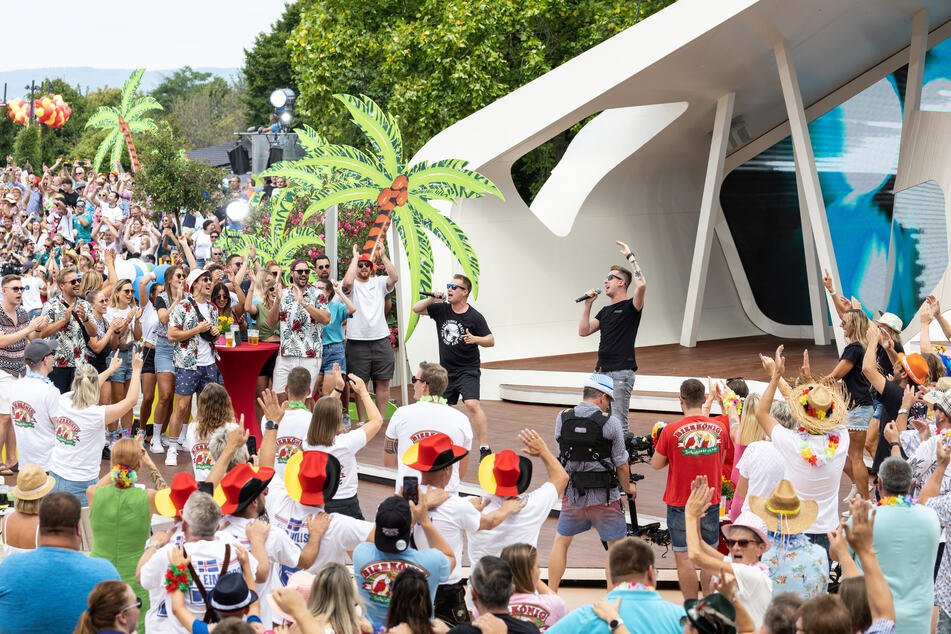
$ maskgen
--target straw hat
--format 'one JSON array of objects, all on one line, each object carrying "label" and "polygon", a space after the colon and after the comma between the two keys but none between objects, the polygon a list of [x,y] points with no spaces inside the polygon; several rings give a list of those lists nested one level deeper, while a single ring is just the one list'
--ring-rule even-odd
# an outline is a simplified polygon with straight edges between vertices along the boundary
[{"label": "straw hat", "polygon": [[786,400],[790,407],[791,413],[798,426],[802,427],[811,433],[822,434],[843,424],[847,416],[847,401],[841,385],[837,384],[833,385],[812,381],[798,385],[786,394]]},{"label": "straw hat", "polygon": [[816,501],[799,499],[791,482],[783,479],[766,498],[758,496],[748,496],[748,502],[750,511],[764,520],[768,529],[772,532],[784,535],[793,535],[805,532],[815,521],[818,515],[818,505]]},{"label": "straw hat", "polygon": [[50,476],[37,464],[28,464],[20,469],[17,479],[17,484],[11,492],[16,499],[23,500],[36,500],[42,498],[52,489],[55,484],[54,478]]}]

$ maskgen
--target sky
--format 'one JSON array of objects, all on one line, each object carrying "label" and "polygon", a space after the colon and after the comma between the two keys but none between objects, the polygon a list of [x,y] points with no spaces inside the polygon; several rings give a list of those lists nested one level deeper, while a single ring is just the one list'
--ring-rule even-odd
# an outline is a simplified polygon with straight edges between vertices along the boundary
[{"label": "sky", "polygon": [[[240,68],[244,63],[243,49],[251,47],[257,33],[267,30],[283,13],[286,0],[94,0],[85,4],[69,0],[46,0],[42,4],[4,12],[3,46],[8,53],[0,57],[0,71],[54,67],[132,68],[171,69],[186,65]],[[19,50],[23,55],[8,54]]]}]

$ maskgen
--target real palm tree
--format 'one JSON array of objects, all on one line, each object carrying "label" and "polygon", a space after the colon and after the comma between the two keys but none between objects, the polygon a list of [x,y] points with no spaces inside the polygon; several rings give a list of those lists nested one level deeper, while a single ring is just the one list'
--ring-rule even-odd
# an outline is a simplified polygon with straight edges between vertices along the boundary
[{"label": "real palm tree", "polygon": [[[336,98],[347,108],[353,121],[367,137],[371,148],[370,154],[352,146],[331,144],[308,128],[295,131],[307,156],[299,161],[277,163],[261,175],[279,176],[319,189],[304,215],[305,219],[336,204],[358,203],[365,205],[378,205],[380,210],[361,252],[372,259],[382,252],[384,236],[392,223],[405,251],[410,275],[410,289],[432,288],[433,254],[428,231],[447,246],[473,284],[472,294],[478,296],[479,261],[464,231],[429,203],[434,200],[453,201],[458,198],[476,198],[489,194],[504,198],[496,186],[483,175],[465,168],[467,161],[450,159],[433,162],[419,162],[408,168],[404,160],[401,135],[396,121],[368,97],[337,94]],[[335,170],[346,177],[340,181],[326,186],[318,172],[321,168]],[[411,336],[419,316],[414,313],[410,317],[405,338]]]},{"label": "real palm tree", "polygon": [[146,112],[163,109],[160,103],[151,96],[134,98],[145,69],[136,69],[125,82],[123,86],[119,108],[108,106],[102,106],[88,119],[86,127],[105,129],[109,131],[99,147],[94,160],[94,168],[98,171],[107,153],[111,152],[109,165],[113,166],[121,159],[123,142],[129,153],[132,172],[138,170],[139,164],[131,133],[155,132],[157,128],[153,120],[143,117]]}]

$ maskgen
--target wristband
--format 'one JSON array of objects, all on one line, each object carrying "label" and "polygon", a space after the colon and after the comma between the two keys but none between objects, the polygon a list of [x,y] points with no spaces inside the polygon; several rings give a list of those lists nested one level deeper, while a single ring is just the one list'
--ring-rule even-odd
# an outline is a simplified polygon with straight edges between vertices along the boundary
[{"label": "wristband", "polygon": [[164,584],[167,593],[171,594],[176,590],[186,593],[189,588],[189,578],[187,568],[184,564],[176,566],[170,563],[165,575]]},{"label": "wristband", "polygon": [[907,414],[909,413],[909,410],[906,408],[900,408],[897,413],[896,415]]}]

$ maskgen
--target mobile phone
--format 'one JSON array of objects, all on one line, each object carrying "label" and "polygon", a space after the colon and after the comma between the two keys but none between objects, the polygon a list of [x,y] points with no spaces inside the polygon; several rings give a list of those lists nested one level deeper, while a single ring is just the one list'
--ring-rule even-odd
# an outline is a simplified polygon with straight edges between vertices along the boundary
[{"label": "mobile phone", "polygon": [[415,476],[404,476],[403,483],[403,489],[402,496],[408,501],[418,504],[419,502],[418,478]]},{"label": "mobile phone", "polygon": [[247,449],[249,454],[249,456],[253,456],[257,454],[257,450],[256,437],[252,434],[250,434],[246,442]]}]

